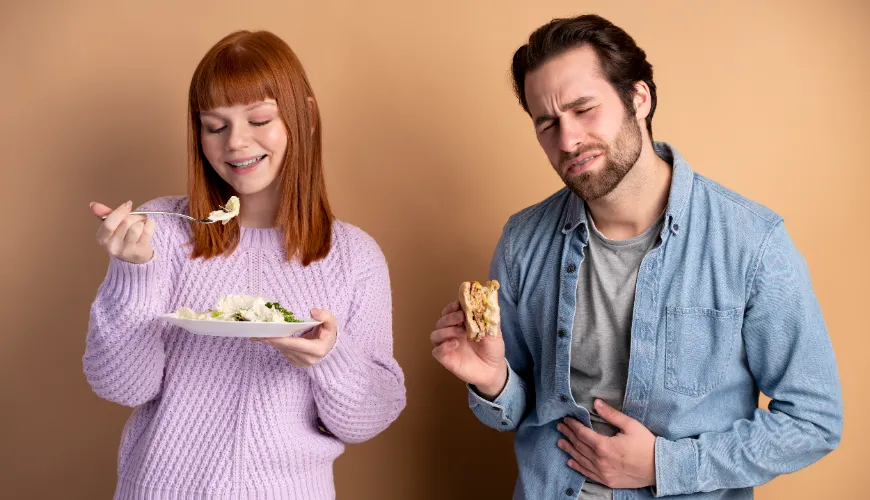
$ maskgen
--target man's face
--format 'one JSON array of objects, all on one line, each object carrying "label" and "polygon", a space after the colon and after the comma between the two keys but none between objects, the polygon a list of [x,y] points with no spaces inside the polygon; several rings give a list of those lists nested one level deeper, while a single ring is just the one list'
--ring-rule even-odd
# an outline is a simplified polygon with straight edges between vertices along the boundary
[{"label": "man's face", "polygon": [[642,146],[642,134],[639,119],[633,111],[627,112],[616,91],[602,73],[595,51],[586,45],[555,57],[526,75],[525,90],[529,110],[534,123],[538,140],[556,171],[571,190],[588,203],[612,192],[639,159]]}]

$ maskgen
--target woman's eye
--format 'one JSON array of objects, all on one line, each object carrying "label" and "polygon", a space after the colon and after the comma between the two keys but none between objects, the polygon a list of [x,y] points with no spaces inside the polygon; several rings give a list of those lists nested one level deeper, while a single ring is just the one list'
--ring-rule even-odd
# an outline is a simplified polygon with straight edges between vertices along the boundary
[{"label": "woman's eye", "polygon": [[271,119],[263,121],[253,121],[249,122],[251,125],[259,127],[263,126],[271,122]]},{"label": "woman's eye", "polygon": [[217,134],[221,132],[227,128],[226,126],[223,126],[218,128],[210,127],[206,127],[206,131],[211,134]]}]

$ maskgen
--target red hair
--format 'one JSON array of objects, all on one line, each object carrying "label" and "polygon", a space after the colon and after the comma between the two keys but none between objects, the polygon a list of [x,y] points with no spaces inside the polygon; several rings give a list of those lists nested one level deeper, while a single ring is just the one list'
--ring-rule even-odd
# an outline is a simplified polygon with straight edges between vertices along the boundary
[{"label": "red hair", "polygon": [[[304,266],[325,257],[330,252],[333,215],[328,204],[322,166],[322,146],[320,117],[310,83],[299,60],[289,46],[277,36],[267,31],[238,31],[227,36],[215,44],[197,66],[190,85],[188,109],[188,190],[190,216],[204,218],[234,194],[228,184],[220,178],[205,158],[201,142],[201,112],[220,107],[249,104],[269,99],[275,100],[288,136],[286,152],[277,181],[281,194],[275,226],[282,231],[287,260],[298,257]],[[220,255],[229,255],[238,247],[241,230],[237,218],[226,224],[204,225],[192,222],[193,236],[192,258],[203,257],[207,259]]]}]

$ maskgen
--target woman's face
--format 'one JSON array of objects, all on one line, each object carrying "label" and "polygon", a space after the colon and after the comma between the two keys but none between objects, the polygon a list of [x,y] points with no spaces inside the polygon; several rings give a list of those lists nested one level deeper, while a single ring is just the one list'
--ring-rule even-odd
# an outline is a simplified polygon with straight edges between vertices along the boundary
[{"label": "woman's face", "polygon": [[273,184],[281,169],[284,160],[288,139],[286,127],[280,117],[276,101],[268,98],[267,100],[246,105],[215,108],[199,113],[202,125],[200,132],[203,151],[206,158],[218,175],[233,188],[235,192],[241,196],[256,194]]}]

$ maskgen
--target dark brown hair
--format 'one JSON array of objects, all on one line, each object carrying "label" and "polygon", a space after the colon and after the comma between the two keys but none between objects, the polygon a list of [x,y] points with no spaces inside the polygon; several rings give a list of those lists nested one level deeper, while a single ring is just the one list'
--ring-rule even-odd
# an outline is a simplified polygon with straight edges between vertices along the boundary
[{"label": "dark brown hair", "polygon": [[[191,216],[204,218],[230,197],[230,188],[209,165],[202,150],[200,113],[216,107],[253,103],[270,98],[275,100],[288,136],[288,142],[278,179],[282,194],[275,225],[282,232],[287,259],[299,258],[304,266],[325,257],[331,248],[332,213],[328,204],[322,166],[321,124],[319,110],[308,101],[314,94],[301,63],[289,46],[277,36],[267,31],[238,31],[227,36],[213,46],[198,65],[192,78],[189,94],[188,161],[188,190]],[[240,229],[237,217],[227,224],[193,225],[193,258],[231,254],[239,244]]]},{"label": "dark brown hair", "polygon": [[525,94],[525,78],[528,73],[536,69],[551,59],[572,49],[588,45],[595,51],[604,76],[615,89],[627,111],[633,111],[634,85],[641,80],[650,88],[651,102],[650,112],[646,118],[647,129],[652,140],[652,128],[651,124],[657,102],[656,87],[653,81],[653,70],[644,52],[627,32],[600,16],[588,14],[570,18],[555,19],[537,29],[530,35],[528,43],[519,48],[514,54],[511,67],[515,92],[524,110],[528,113],[529,109]]}]

